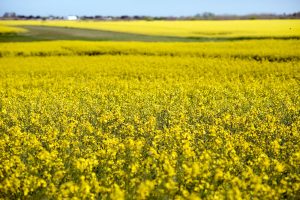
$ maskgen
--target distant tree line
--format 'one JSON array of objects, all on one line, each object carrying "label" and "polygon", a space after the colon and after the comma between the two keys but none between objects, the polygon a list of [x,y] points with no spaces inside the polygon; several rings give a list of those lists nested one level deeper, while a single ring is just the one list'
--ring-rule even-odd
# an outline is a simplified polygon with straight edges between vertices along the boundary
[{"label": "distant tree line", "polygon": [[[204,12],[204,13],[193,15],[195,16],[155,16],[157,17],[149,16],[141,16],[137,15],[133,16],[126,15],[118,16],[104,16],[100,15],[86,16],[87,15],[81,16],[77,16],[79,21],[80,20],[136,20],[150,20],[148,21],[155,20],[246,20],[253,19],[251,20],[258,19],[300,19],[300,12],[293,13],[289,14],[259,14],[237,15],[217,15],[213,13],[209,12]],[[28,20],[61,20],[68,19],[67,17],[50,15],[51,16],[29,15],[18,15],[13,12],[6,12],[0,19]]]}]

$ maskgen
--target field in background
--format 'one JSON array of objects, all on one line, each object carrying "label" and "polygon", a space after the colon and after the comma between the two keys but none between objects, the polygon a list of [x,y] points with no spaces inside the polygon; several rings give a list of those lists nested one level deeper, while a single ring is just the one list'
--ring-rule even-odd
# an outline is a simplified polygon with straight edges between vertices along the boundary
[{"label": "field in background", "polygon": [[252,41],[221,42],[184,43],[184,42],[169,43],[157,42],[150,43],[138,42],[98,42],[76,41],[62,41],[40,42],[1,43],[0,44],[0,57],[11,57],[46,56],[80,56],[84,55],[88,56],[107,55],[128,55],[155,56],[193,57],[232,58],[248,59],[253,60],[286,61],[299,60],[300,44],[300,40],[264,40]]},{"label": "field in background", "polygon": [[[132,41],[136,40],[141,41],[200,41],[212,39],[216,40],[263,39],[300,39],[300,20],[251,20],[205,21],[102,21],[98,22],[94,21],[21,21],[1,21],[0,25],[11,26],[19,26],[23,28],[31,30],[32,34],[22,35],[25,36],[31,36],[33,40],[35,35],[40,40],[55,39],[52,34],[56,34],[57,39],[68,39],[68,37],[79,40],[85,39],[90,40],[128,40]],[[47,32],[53,37],[47,38]],[[100,32],[93,32],[90,30],[96,30]],[[52,27],[52,30],[44,27]],[[1,37],[0,41],[4,41]]]},{"label": "field in background", "polygon": [[[12,34],[0,34],[0,42],[21,42],[44,41],[67,40],[74,40],[97,41],[134,41],[157,42],[189,42],[215,40],[215,38],[210,39],[204,38],[184,38],[165,36],[142,35],[138,34],[125,33],[108,31],[88,29],[75,28],[47,26],[22,25],[24,26],[17,26],[20,28],[26,29],[26,32],[20,32]],[[223,40],[222,38],[217,40]]]},{"label": "field in background", "polygon": [[23,33],[26,32],[26,29],[18,28],[4,25],[3,26],[0,22],[0,35],[11,34]]},{"label": "field in background", "polygon": [[[297,199],[300,191],[300,66],[300,41],[292,37],[299,37],[299,33],[283,35],[285,30],[269,32],[261,27],[258,20],[255,38],[267,35],[285,37],[285,40],[275,39],[211,42],[117,42],[65,41],[71,38],[69,32],[60,36],[66,40],[35,42],[0,42],[0,199],[61,199],[65,198],[86,199]],[[44,30],[53,31],[51,38],[55,40],[54,33],[68,29],[84,34],[105,34],[101,32],[92,33],[84,29],[56,28],[49,26]],[[41,39],[27,32],[29,41]],[[182,31],[173,35],[185,37]],[[67,22],[73,26],[82,22]],[[148,29],[144,29],[150,34],[156,34]],[[142,22],[156,24],[160,22]]]}]

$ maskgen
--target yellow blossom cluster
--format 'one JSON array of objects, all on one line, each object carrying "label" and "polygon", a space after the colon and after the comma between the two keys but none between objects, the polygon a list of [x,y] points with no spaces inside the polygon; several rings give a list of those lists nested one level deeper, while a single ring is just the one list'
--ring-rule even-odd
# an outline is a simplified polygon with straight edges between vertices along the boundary
[{"label": "yellow blossom cluster", "polygon": [[[56,42],[16,43],[0,44],[0,123],[0,199],[298,199],[300,192],[300,70],[299,51],[293,51],[299,47],[299,41],[277,41],[268,40],[230,43],[208,43],[196,44],[166,43],[140,43]],[[76,53],[88,51],[88,47],[104,52],[121,52],[91,55]],[[272,51],[276,59],[258,59],[263,53],[272,56]],[[205,46],[210,56],[199,56],[206,52],[200,48]],[[238,57],[240,47],[244,56]],[[58,55],[64,50],[69,53]],[[40,55],[30,52],[40,52]]]}]

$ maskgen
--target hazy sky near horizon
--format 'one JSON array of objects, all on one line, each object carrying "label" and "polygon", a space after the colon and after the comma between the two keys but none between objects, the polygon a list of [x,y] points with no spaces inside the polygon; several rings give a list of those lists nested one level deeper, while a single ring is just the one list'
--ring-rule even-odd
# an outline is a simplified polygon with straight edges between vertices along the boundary
[{"label": "hazy sky near horizon", "polygon": [[62,16],[71,15],[112,15],[116,16],[125,15],[139,15],[162,16],[177,16],[194,15],[198,13],[211,12],[218,14],[242,14],[265,13],[274,13],[278,14],[285,13],[291,13],[300,11],[300,0],[254,0],[250,1],[236,0],[104,0],[26,0],[0,0],[0,15],[2,15],[6,12],[15,12],[18,14],[31,15],[43,15],[41,16],[56,15]]}]

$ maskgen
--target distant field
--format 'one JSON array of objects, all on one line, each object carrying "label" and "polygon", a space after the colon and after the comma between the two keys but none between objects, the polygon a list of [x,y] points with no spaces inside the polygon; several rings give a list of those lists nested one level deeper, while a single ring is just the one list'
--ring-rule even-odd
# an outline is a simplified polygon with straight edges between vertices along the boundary
[{"label": "distant field", "polygon": [[157,36],[180,37],[188,39],[207,38],[241,38],[239,39],[248,38],[300,38],[300,20],[235,20],[233,21],[107,21],[103,22],[85,21],[1,21],[0,24],[14,26],[50,26],[63,27],[98,30],[105,31],[110,31],[118,33],[126,33]]},{"label": "distant field", "polygon": [[[160,41],[167,42],[184,42],[207,41],[215,41],[215,38],[188,38],[169,36],[162,36],[146,35],[108,31],[90,29],[78,28],[74,28],[51,26],[41,26],[27,25],[18,26],[19,29],[25,29],[27,32],[12,32],[8,34],[4,33],[0,34],[0,42],[17,42],[28,41],[26,42],[35,41],[40,41],[63,40],[74,40],[97,41],[135,41],[156,42]],[[14,27],[8,27],[10,28],[14,29]],[[222,38],[217,40],[223,40]]]},{"label": "distant field", "polygon": [[0,21],[0,36],[2,35],[13,34],[22,33],[26,32],[26,29],[14,27],[3,25],[2,25]]},{"label": "distant field", "polygon": [[0,43],[0,56],[5,57],[9,57],[48,56],[81,56],[86,55],[90,56],[109,55],[131,55],[152,56],[197,57],[227,58],[256,59],[256,60],[283,61],[300,60],[300,40],[251,40],[249,41],[239,41],[231,42],[229,41],[220,43],[210,42],[196,43],[198,42],[191,42],[187,43],[183,42],[172,42],[168,43],[158,42],[147,43],[141,42],[103,42],[81,41],[63,41],[19,43]]}]

